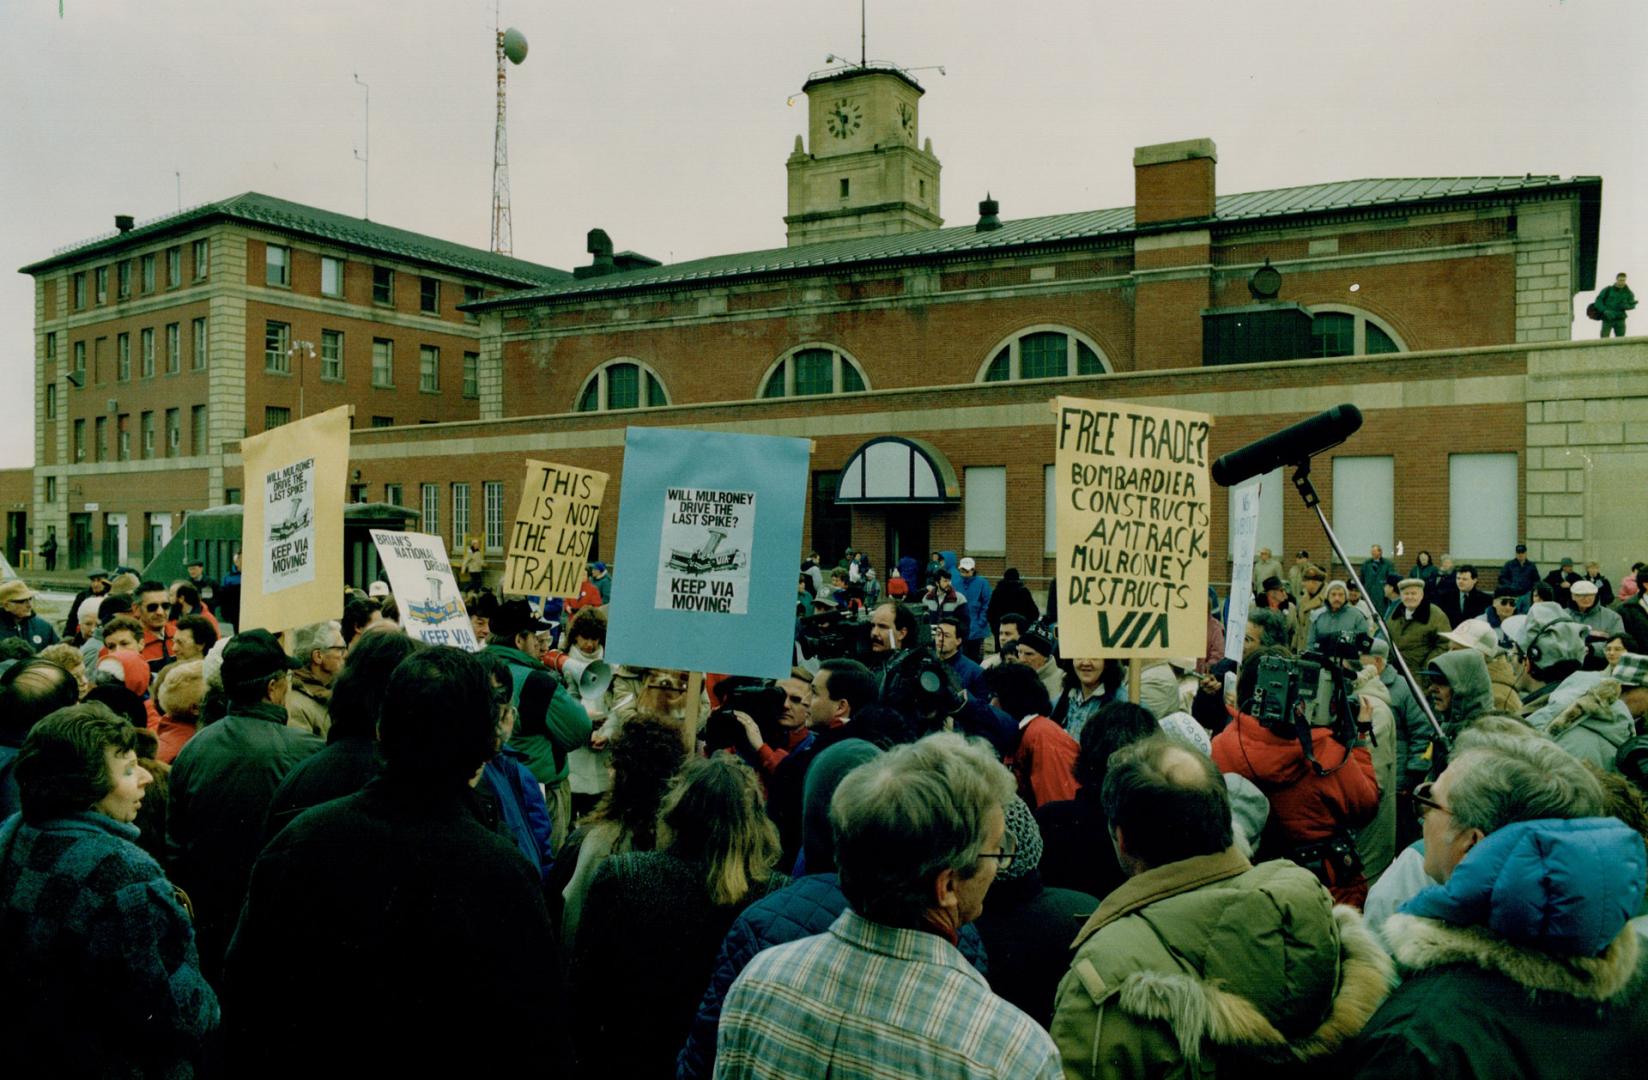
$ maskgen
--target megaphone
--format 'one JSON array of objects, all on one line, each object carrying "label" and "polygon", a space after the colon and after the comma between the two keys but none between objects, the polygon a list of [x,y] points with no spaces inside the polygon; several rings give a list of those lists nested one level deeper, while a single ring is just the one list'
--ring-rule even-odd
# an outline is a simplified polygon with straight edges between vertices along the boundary
[{"label": "megaphone", "polygon": [[603,660],[582,660],[568,657],[561,666],[562,678],[568,688],[575,690],[586,710],[599,706],[606,691],[612,683],[614,674],[611,666]]}]

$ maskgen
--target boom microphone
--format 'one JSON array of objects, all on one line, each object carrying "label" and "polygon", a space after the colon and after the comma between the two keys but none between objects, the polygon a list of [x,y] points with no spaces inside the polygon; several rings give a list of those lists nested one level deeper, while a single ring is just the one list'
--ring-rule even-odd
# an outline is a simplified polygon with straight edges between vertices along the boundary
[{"label": "boom microphone", "polygon": [[1356,406],[1347,403],[1337,406],[1222,456],[1213,463],[1211,473],[1213,480],[1223,486],[1232,487],[1252,477],[1263,474],[1285,465],[1297,464],[1322,451],[1341,444],[1363,425],[1362,415]]}]

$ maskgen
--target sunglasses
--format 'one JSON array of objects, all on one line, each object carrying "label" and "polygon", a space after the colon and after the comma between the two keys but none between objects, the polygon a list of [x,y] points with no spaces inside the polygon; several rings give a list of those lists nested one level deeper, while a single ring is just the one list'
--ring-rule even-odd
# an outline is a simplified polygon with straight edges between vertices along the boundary
[{"label": "sunglasses", "polygon": [[169,605],[164,603],[150,603],[144,605],[144,610],[149,612],[158,611],[166,609]]}]

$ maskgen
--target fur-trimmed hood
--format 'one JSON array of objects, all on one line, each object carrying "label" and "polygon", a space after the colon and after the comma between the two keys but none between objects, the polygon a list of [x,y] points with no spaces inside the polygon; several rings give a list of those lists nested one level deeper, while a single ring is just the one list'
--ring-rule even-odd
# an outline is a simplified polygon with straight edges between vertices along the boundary
[{"label": "fur-trimmed hood", "polygon": [[1326,1018],[1304,1038],[1290,1040],[1252,1000],[1224,989],[1219,983],[1185,974],[1135,973],[1124,981],[1116,1000],[1122,1010],[1142,1018],[1165,1022],[1171,1028],[1186,1062],[1199,1060],[1204,1042],[1280,1063],[1313,1061],[1332,1055],[1362,1030],[1389,994],[1394,967],[1355,909],[1341,904],[1332,911],[1341,944],[1340,982]]},{"label": "fur-trimmed hood", "polygon": [[1405,973],[1416,973],[1453,964],[1467,964],[1505,977],[1532,993],[1554,993],[1592,1002],[1607,1003],[1627,992],[1635,980],[1641,952],[1641,938],[1631,926],[1625,927],[1598,957],[1563,957],[1530,947],[1521,947],[1484,928],[1452,926],[1440,920],[1399,913],[1391,916],[1382,927],[1386,940],[1392,942],[1395,959]]}]

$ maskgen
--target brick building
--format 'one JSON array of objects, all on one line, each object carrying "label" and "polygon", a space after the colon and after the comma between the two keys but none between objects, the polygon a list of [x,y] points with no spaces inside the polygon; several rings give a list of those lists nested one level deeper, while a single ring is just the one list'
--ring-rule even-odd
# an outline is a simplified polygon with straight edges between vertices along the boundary
[{"label": "brick building", "polygon": [[[424,429],[358,427],[350,466],[360,497],[406,500],[450,546],[473,534],[500,560],[527,455],[612,472],[594,557],[612,552],[625,426],[668,424],[811,438],[815,446],[805,541],[832,558],[850,539],[883,568],[902,554],[950,548],[975,555],[992,579],[1009,565],[1040,582],[1050,575],[1052,420],[1046,401],[1057,393],[1139,400],[1212,412],[1215,455],[1341,401],[1355,401],[1368,417],[1362,434],[1316,462],[1317,486],[1353,556],[1375,541],[1496,566],[1524,536],[1539,558],[1614,554],[1630,542],[1587,534],[1592,468],[1552,449],[1570,438],[1648,441],[1619,411],[1648,393],[1648,349],[1639,343],[1568,344],[1574,293],[1593,288],[1602,181],[1544,176],[1376,179],[1234,194],[1217,192],[1215,147],[1206,139],[1136,149],[1134,206],[1012,221],[986,199],[975,222],[941,228],[938,157],[919,133],[920,86],[903,72],[874,68],[827,72],[808,80],[809,130],[789,157],[788,246],[667,265],[620,252],[596,229],[590,266],[463,306],[480,320],[473,411]],[[1318,527],[1288,491],[1267,504],[1260,537],[1275,550],[1326,550]],[[1214,494],[1213,580],[1227,559],[1225,496]],[[226,492],[241,484],[234,448],[214,460]]]},{"label": "brick building", "polygon": [[435,423],[477,417],[479,322],[459,306],[488,295],[571,278],[565,272],[251,192],[138,226],[119,215],[115,233],[70,247],[21,269],[35,278],[35,461],[31,544],[56,534],[68,565],[147,561],[169,538],[187,510],[239,500],[239,482],[224,482],[225,446],[308,413],[353,402],[361,426]]}]

